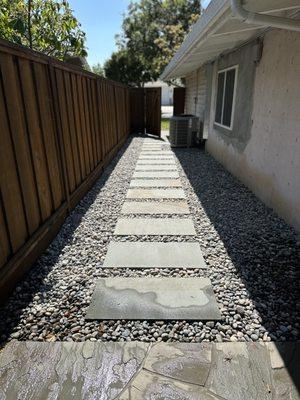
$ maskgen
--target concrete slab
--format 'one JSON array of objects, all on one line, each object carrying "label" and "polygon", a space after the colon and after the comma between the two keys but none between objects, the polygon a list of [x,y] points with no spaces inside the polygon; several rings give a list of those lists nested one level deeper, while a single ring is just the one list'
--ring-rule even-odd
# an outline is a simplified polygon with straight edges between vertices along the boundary
[{"label": "concrete slab", "polygon": [[168,268],[193,268],[206,269],[207,266],[203,258],[199,244],[194,242],[165,243],[161,242],[111,242],[109,245],[108,250],[103,267],[106,268]]},{"label": "concrete slab", "polygon": [[162,165],[156,164],[158,165],[136,165],[135,171],[177,171],[177,166],[175,165]]},{"label": "concrete slab", "polygon": [[188,205],[186,201],[168,201],[158,202],[154,201],[140,202],[130,201],[132,202],[125,202],[120,213],[125,214],[188,214],[190,213]]},{"label": "concrete slab", "polygon": [[136,166],[143,165],[176,165],[175,161],[174,159],[170,160],[160,159],[154,160],[150,160],[138,159]]},{"label": "concrete slab", "polygon": [[186,197],[184,190],[180,188],[149,188],[151,189],[145,188],[132,188],[134,189],[129,189],[127,193],[126,198],[131,199],[185,199]]},{"label": "concrete slab", "polygon": [[181,181],[178,179],[132,179],[130,183],[130,187],[182,187]]},{"label": "concrete slab", "polygon": [[179,174],[178,171],[135,171],[133,174],[133,178],[179,178]]},{"label": "concrete slab", "polygon": [[131,278],[121,277],[99,279],[96,284],[96,287],[86,314],[86,319],[123,320],[121,319],[132,320],[218,320],[221,316],[213,291],[211,283],[208,278],[141,278],[135,277]]},{"label": "concrete slab", "polygon": [[179,219],[163,218],[119,218],[117,222],[114,234],[123,236],[132,235],[186,235],[191,236],[196,235],[196,233],[192,219],[186,218]]}]

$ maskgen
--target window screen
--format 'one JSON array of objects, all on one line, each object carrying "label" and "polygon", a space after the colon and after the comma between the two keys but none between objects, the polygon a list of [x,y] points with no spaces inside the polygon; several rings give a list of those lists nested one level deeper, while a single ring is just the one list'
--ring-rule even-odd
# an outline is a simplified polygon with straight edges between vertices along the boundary
[{"label": "window screen", "polygon": [[218,81],[217,94],[216,107],[215,122],[219,124],[230,128],[232,124],[232,116],[234,95],[235,87],[236,67],[218,73]]}]

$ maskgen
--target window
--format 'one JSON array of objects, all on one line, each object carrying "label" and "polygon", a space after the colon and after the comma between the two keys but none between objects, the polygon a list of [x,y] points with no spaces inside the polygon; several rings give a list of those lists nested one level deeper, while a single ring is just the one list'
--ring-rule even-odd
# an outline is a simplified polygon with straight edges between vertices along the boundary
[{"label": "window", "polygon": [[234,110],[235,94],[236,90],[237,72],[238,67],[236,66],[218,72],[217,87],[216,109],[215,116],[215,122],[217,125],[232,129]]}]

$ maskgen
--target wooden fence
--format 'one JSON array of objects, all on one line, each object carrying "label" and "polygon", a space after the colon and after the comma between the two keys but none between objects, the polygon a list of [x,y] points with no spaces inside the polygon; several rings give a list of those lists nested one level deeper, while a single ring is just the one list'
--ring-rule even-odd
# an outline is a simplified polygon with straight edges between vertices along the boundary
[{"label": "wooden fence", "polygon": [[129,89],[122,85],[105,79],[76,67],[0,40],[0,297],[3,301],[16,283],[56,235],[68,213],[88,190],[100,174],[103,168],[125,141],[130,129]]}]

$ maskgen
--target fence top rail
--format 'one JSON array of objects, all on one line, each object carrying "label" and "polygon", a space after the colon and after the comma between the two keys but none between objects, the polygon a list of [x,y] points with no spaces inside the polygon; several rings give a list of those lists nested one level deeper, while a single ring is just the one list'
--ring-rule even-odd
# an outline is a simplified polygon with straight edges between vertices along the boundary
[{"label": "fence top rail", "polygon": [[63,61],[59,60],[55,58],[44,54],[38,51],[33,50],[25,46],[13,43],[6,40],[0,38],[0,52],[9,54],[47,65],[50,65],[54,67],[80,75],[87,77],[91,79],[103,81],[122,88],[127,88],[129,87],[119,82],[114,81],[100,76],[92,72],[85,70],[79,66]]}]

